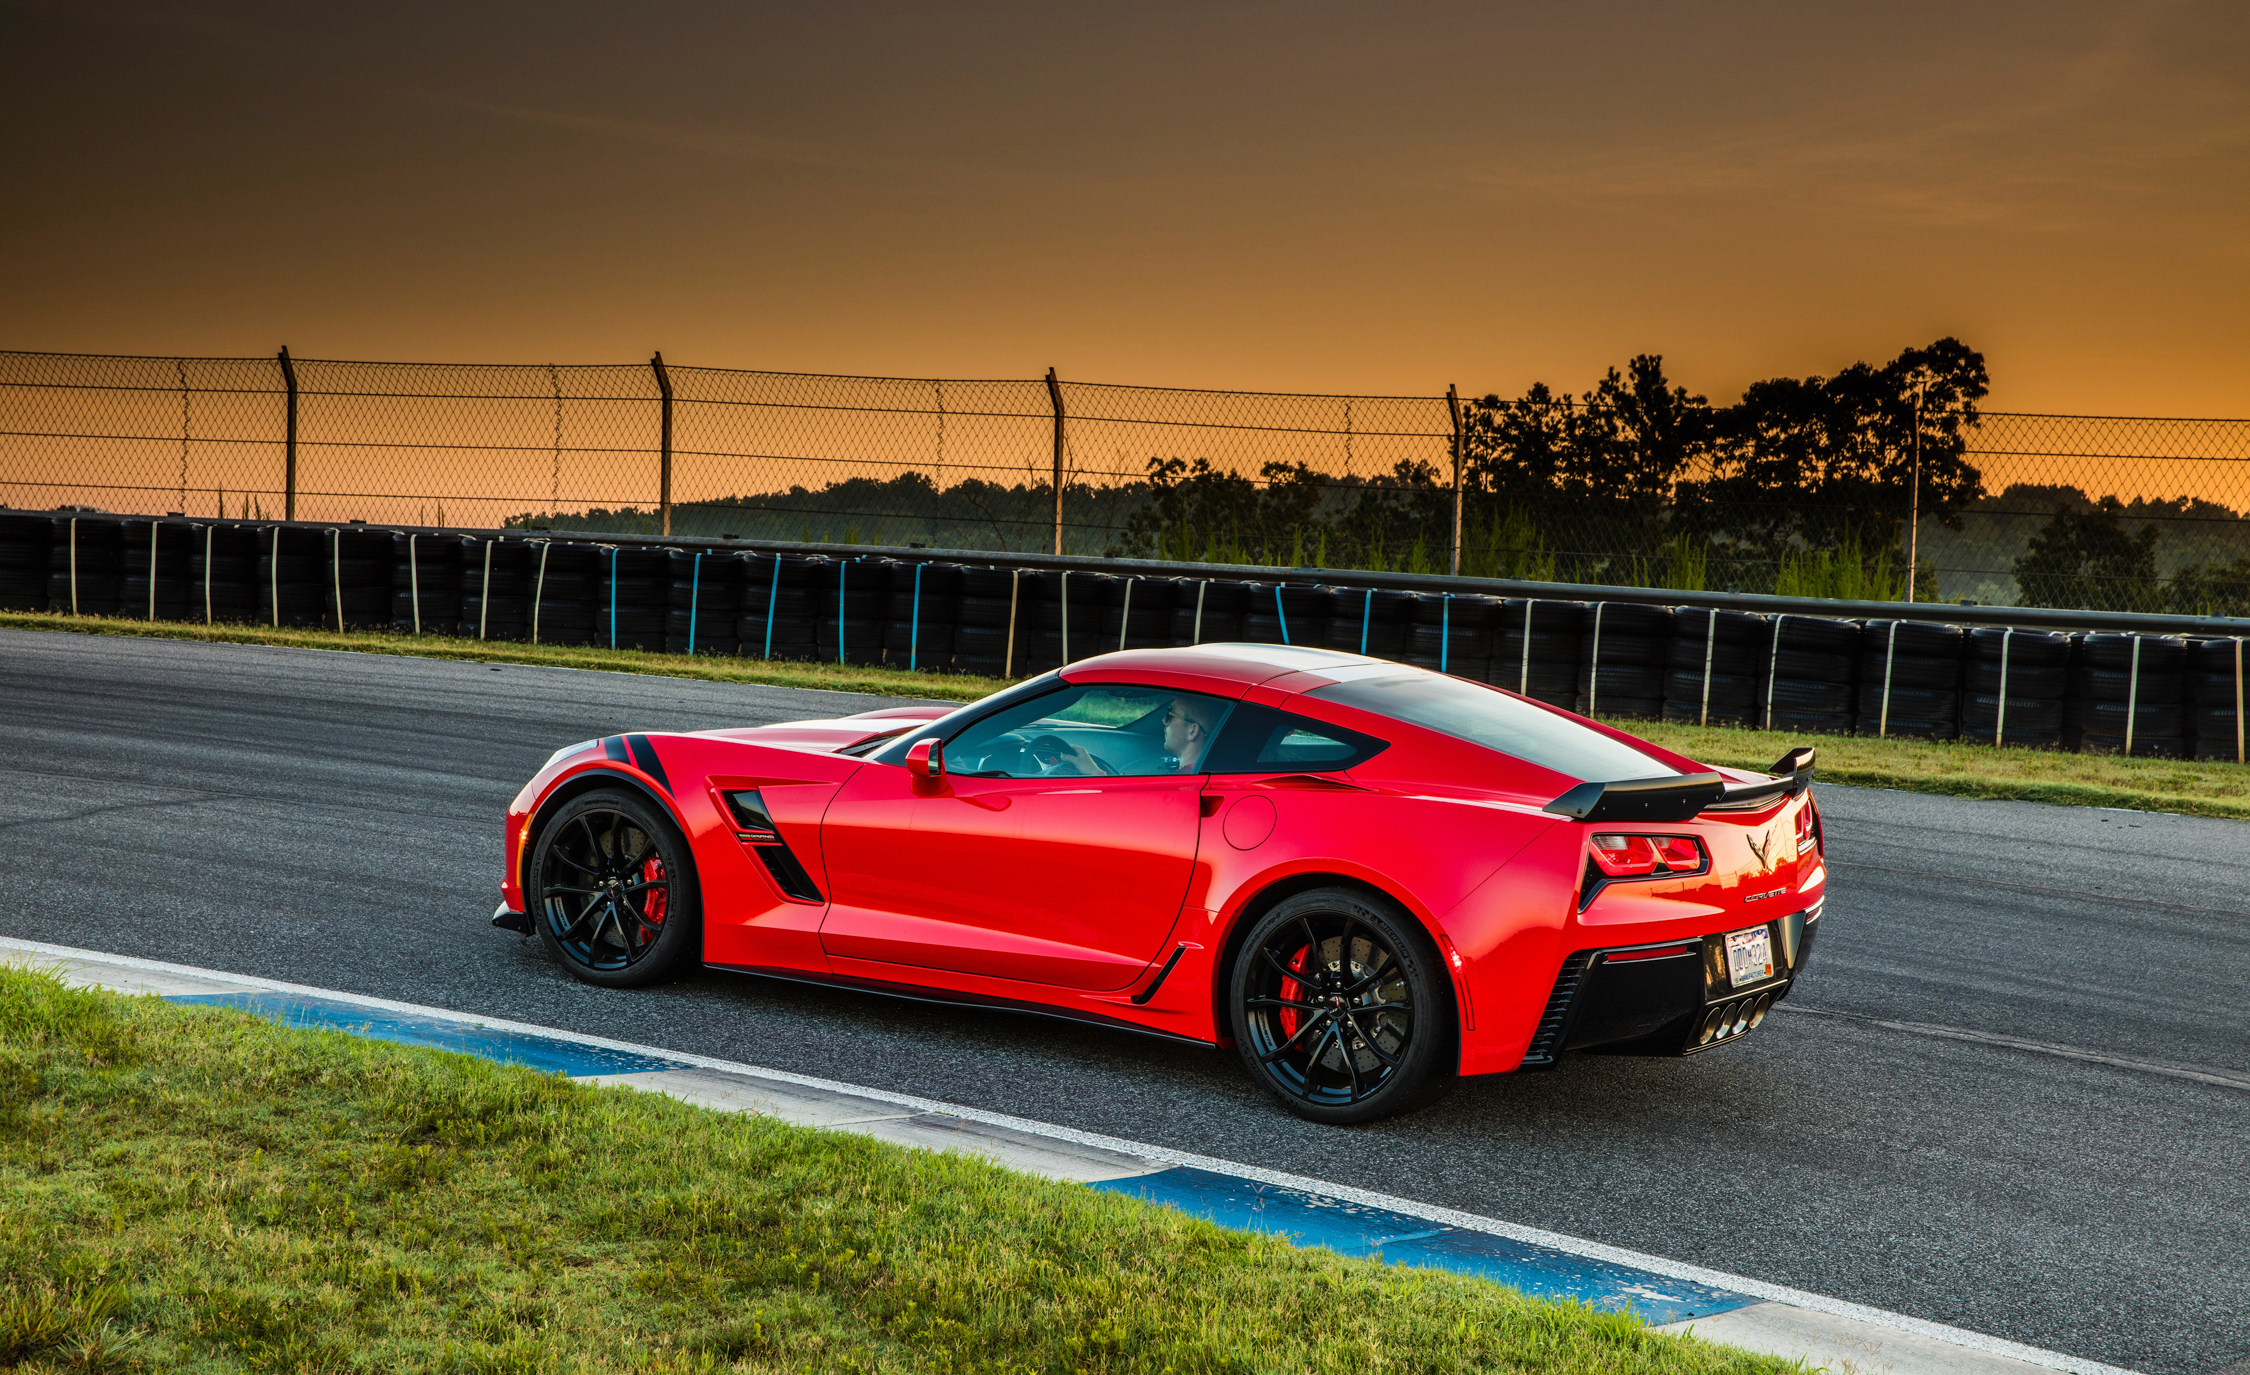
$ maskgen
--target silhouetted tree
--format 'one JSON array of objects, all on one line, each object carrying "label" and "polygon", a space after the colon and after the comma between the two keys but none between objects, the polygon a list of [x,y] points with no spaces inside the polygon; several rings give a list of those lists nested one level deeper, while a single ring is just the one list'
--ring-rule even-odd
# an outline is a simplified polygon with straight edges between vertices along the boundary
[{"label": "silhouetted tree", "polygon": [[2087,510],[2058,510],[2029,543],[2026,553],[2013,565],[2022,605],[2117,610],[2147,610],[2157,595],[2156,545],[2160,534],[2152,524],[2136,535],[2126,532],[2122,518],[2124,507],[2114,496],[2106,496]]}]

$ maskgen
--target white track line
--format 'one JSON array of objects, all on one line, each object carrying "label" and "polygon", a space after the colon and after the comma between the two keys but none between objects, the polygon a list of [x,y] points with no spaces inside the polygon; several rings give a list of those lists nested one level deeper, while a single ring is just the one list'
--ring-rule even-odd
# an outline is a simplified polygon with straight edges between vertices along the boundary
[{"label": "white track line", "polygon": [[144,972],[213,980],[258,990],[292,993],[360,1006],[541,1037],[878,1100],[1034,1135],[1344,1200],[1705,1285],[2074,1375],[2140,1375],[2127,1369],[1805,1291],[1540,1229],[1340,1184],[923,1097],[552,1028],[274,980],[0,936],[0,949],[61,959],[85,960]]}]

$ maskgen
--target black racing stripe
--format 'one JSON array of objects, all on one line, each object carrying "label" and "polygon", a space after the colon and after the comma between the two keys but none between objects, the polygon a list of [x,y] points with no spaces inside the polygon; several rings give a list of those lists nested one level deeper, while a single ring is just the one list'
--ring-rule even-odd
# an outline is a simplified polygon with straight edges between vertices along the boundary
[{"label": "black racing stripe", "polygon": [[607,758],[613,761],[629,763],[632,761],[627,749],[625,738],[621,736],[603,737],[601,744]]},{"label": "black racing stripe", "polygon": [[630,748],[633,762],[645,773],[651,777],[664,792],[670,794],[672,790],[662,764],[652,743],[645,734],[631,734],[623,737]]}]

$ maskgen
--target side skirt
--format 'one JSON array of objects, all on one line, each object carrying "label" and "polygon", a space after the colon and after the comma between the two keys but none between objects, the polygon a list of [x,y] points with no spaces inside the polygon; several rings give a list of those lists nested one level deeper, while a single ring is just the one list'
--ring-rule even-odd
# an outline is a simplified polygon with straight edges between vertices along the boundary
[{"label": "side skirt", "polygon": [[1213,1042],[1186,1036],[1096,1012],[981,994],[951,992],[915,985],[841,975],[820,975],[798,970],[727,964],[705,963],[705,968],[818,987],[835,987],[933,1005],[979,1008],[1084,1023],[1151,1037],[1170,1043],[1206,1049],[1220,1048]]}]

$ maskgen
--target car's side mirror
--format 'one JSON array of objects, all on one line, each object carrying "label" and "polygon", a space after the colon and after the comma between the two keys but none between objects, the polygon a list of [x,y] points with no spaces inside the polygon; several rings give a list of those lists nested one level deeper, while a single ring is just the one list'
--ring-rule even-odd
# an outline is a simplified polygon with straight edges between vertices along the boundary
[{"label": "car's side mirror", "polygon": [[945,776],[942,739],[934,737],[917,741],[908,751],[905,761],[907,768],[918,785],[941,783]]}]

